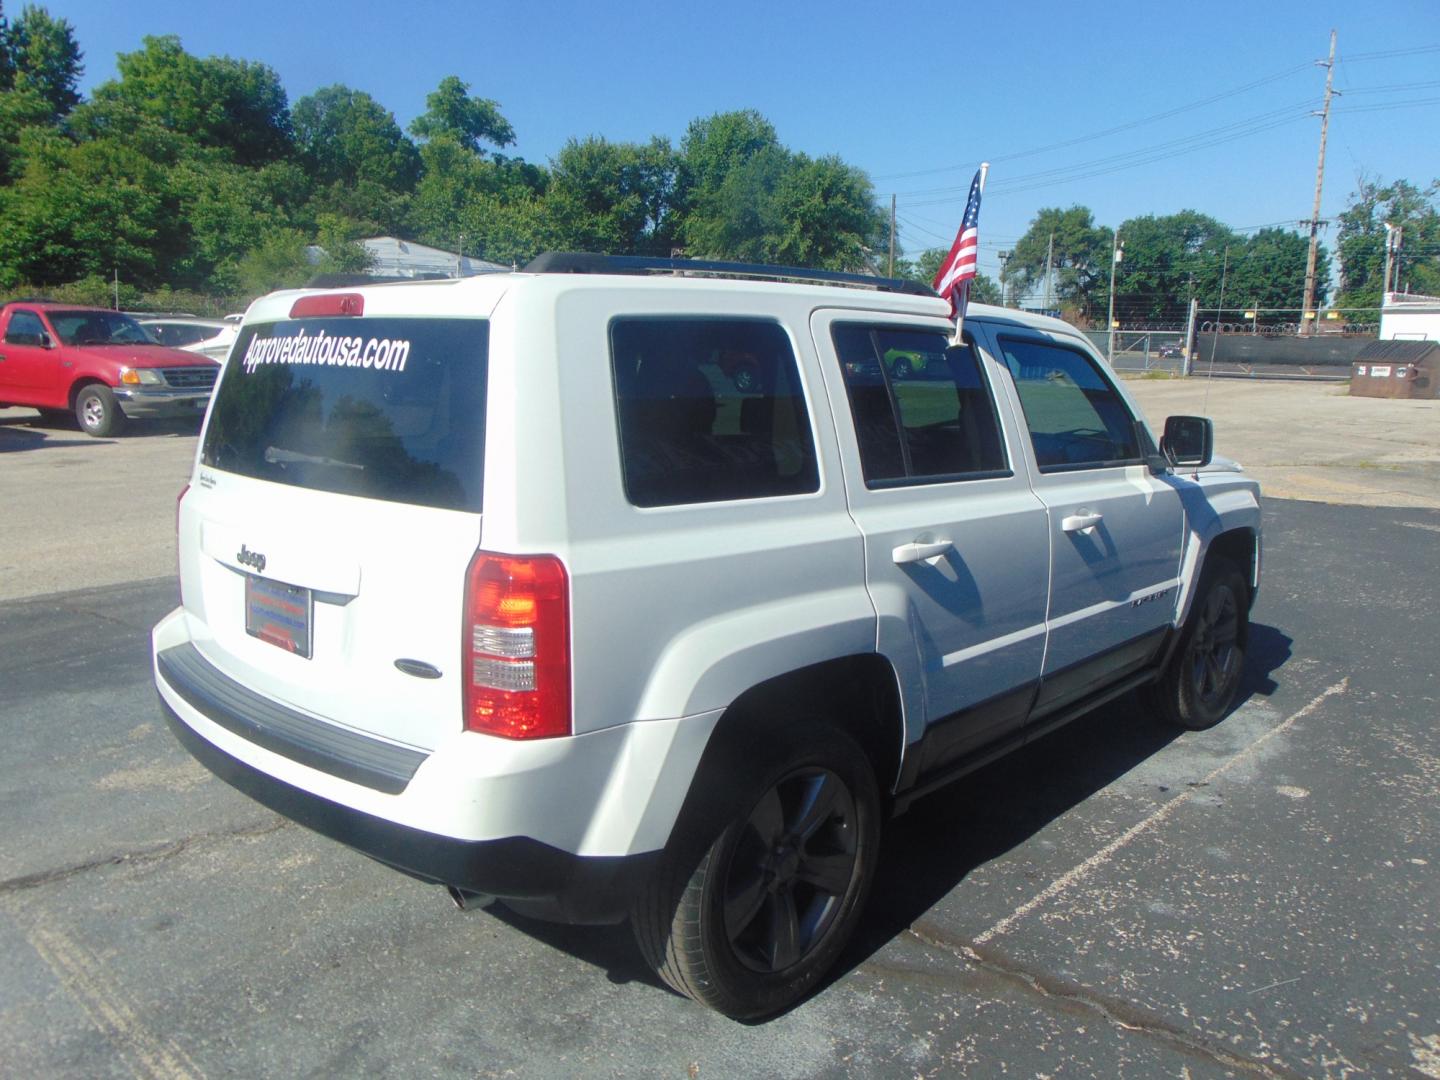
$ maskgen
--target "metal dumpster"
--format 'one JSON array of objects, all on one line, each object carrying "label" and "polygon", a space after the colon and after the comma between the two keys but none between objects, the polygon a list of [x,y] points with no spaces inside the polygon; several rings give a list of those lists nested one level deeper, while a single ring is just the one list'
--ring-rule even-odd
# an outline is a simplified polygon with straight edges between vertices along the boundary
[{"label": "metal dumpster", "polygon": [[1440,399],[1440,341],[1387,340],[1374,342],[1363,348],[1353,361],[1349,395],[1358,396],[1412,399]]}]

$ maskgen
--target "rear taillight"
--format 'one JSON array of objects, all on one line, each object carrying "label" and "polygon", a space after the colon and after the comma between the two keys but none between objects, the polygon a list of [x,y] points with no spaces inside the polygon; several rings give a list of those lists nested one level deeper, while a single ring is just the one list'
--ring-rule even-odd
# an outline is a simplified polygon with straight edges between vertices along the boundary
[{"label": "rear taillight", "polygon": [[510,556],[481,552],[473,557],[467,571],[463,629],[464,719],[466,730],[517,739],[544,738],[571,734],[568,579],[564,564],[555,556]]}]

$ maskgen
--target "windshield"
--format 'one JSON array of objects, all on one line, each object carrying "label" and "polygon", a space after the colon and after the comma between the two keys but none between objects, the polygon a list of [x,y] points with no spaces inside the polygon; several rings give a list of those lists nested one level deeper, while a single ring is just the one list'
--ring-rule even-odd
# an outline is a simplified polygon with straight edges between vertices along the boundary
[{"label": "windshield", "polygon": [[52,310],[46,313],[62,343],[69,345],[150,344],[156,343],[135,320],[121,313],[101,310],[58,311]]},{"label": "windshield", "polygon": [[239,338],[215,394],[202,451],[203,464],[261,480],[396,502],[478,512],[481,508],[484,450],[488,323],[472,319],[310,319],[247,327]]}]

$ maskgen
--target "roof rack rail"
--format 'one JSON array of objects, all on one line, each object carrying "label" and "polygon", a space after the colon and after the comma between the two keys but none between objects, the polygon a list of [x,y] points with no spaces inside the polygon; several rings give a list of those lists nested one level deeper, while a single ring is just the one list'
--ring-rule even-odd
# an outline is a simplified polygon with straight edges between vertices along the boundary
[{"label": "roof rack rail", "polygon": [[537,274],[679,274],[839,285],[928,297],[936,297],[933,290],[920,282],[842,272],[736,262],[562,252],[546,252],[537,256],[523,267],[523,272]]},{"label": "roof rack rail", "polygon": [[305,284],[305,288],[324,288],[329,289],[358,287],[372,285],[406,283],[419,281],[452,280],[443,274],[421,274],[413,276],[381,275],[362,273],[337,272],[315,274]]}]

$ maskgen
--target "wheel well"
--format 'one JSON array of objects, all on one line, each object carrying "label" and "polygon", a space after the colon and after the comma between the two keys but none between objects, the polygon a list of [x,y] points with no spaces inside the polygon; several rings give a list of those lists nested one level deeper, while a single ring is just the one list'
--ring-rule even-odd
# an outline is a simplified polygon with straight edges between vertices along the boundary
[{"label": "wheel well", "polygon": [[1256,548],[1254,531],[1248,528],[1237,528],[1217,536],[1210,544],[1206,556],[1207,560],[1218,557],[1223,558],[1235,564],[1239,569],[1246,582],[1248,594],[1253,602],[1253,590]]},{"label": "wheel well", "polygon": [[870,760],[880,790],[888,793],[898,776],[904,727],[895,672],[887,660],[876,654],[863,654],[823,662],[765,681],[740,695],[722,717],[709,743],[723,756],[727,747],[744,748],[766,738],[767,730],[791,715],[835,725],[854,738]]},{"label": "wheel well", "polygon": [[104,381],[93,377],[84,377],[72,384],[69,390],[68,397],[69,407],[71,411],[75,410],[79,395],[84,388],[91,385],[105,386]]}]

